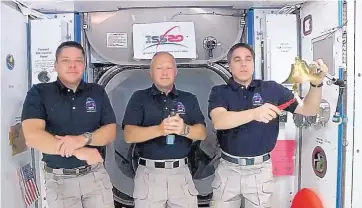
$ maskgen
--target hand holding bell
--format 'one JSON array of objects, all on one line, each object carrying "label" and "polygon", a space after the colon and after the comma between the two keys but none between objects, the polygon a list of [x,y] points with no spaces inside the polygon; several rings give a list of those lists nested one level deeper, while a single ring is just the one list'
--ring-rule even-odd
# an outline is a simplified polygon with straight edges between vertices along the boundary
[{"label": "hand holding bell", "polygon": [[[324,63],[322,59],[318,59],[317,61],[312,64],[308,65],[304,60],[299,59],[299,57],[296,57],[295,62],[292,66],[291,68],[291,72],[288,77],[283,83],[284,84],[295,84],[293,85],[300,84],[306,82],[310,82],[313,84],[317,85],[321,83],[326,75],[328,70],[327,66]],[[319,72],[316,71],[319,69]]]},{"label": "hand holding bell", "polygon": [[[295,99],[298,101],[299,105],[303,105],[303,103],[297,92],[297,84],[300,84],[306,82],[310,82],[315,85],[318,85],[323,82],[323,80],[326,75],[328,71],[328,67],[324,63],[322,59],[318,59],[317,61],[312,64],[308,65],[304,60],[302,60],[298,57],[295,58],[295,62],[293,65],[292,63],[291,72],[288,77],[283,83],[284,84],[293,84],[293,85],[292,89],[295,96]],[[317,72],[318,68],[320,70]]]}]

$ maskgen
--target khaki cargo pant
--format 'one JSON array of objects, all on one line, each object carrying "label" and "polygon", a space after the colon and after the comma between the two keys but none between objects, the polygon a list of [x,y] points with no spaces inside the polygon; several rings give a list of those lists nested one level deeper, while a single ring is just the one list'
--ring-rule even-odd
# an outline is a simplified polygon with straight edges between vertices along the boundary
[{"label": "khaki cargo pant", "polygon": [[133,196],[135,203],[135,208],[198,208],[198,202],[197,198],[198,192],[194,184],[188,167],[186,166],[171,169],[147,167],[145,166],[139,165],[137,169],[134,181],[135,185]]},{"label": "khaki cargo pant", "polygon": [[273,191],[274,183],[272,171],[272,166],[271,159],[260,164],[255,165],[243,166],[229,162],[221,158],[221,162],[215,172],[215,177],[212,184],[213,190],[213,199],[210,206],[213,208],[241,208],[243,198],[245,201],[245,208],[271,208],[271,196]]},{"label": "khaki cargo pant", "polygon": [[114,203],[112,190],[113,186],[111,182],[108,174],[102,163],[94,166],[94,169],[89,173],[85,175],[75,176],[77,175],[63,175],[45,172],[45,180],[46,198],[49,208],[114,208]]}]

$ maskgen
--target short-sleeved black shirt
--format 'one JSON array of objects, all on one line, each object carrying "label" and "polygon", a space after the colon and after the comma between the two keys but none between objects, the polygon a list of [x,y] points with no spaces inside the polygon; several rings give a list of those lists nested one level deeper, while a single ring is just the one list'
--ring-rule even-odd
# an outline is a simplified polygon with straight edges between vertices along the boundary
[{"label": "short-sleeved black shirt", "polygon": [[[211,91],[209,98],[209,105],[208,107],[209,117],[212,110],[218,107],[223,107],[229,111],[240,111],[252,109],[260,106],[267,102],[277,106],[285,103],[294,97],[293,93],[282,85],[272,81],[253,80],[247,88],[230,79],[228,84],[214,86]],[[224,130],[217,130],[217,136],[222,150],[232,155],[243,157],[258,156],[272,151],[276,143],[279,131],[279,121],[278,118],[266,123],[268,124],[255,121],[250,122],[232,129]],[[295,101],[285,110],[293,113],[298,105],[296,101]]]},{"label": "short-sleeved black shirt", "polygon": [[[43,119],[46,123],[46,131],[53,135],[58,135],[62,136],[69,135],[80,135],[86,132],[92,132],[104,125],[116,123],[116,118],[108,97],[103,87],[94,83],[86,83],[82,81],[75,93],[62,84],[59,78],[56,82],[35,84],[28,92],[23,105],[22,114],[22,120],[31,119]],[[85,161],[80,160],[73,156],[68,158],[57,155],[53,155],[43,154],[43,160],[50,168],[74,168],[86,165]],[[105,147],[93,147],[99,150]]]},{"label": "short-sleeved black shirt", "polygon": [[[167,95],[159,90],[153,84],[150,88],[134,92],[127,105],[122,124],[123,129],[127,125],[134,125],[144,127],[159,125],[170,113],[170,109],[175,109],[180,115],[180,117],[184,119],[185,124],[192,125],[197,124],[201,124],[205,125],[205,119],[202,113],[196,96],[190,93],[179,90],[176,90],[175,85],[171,92]],[[166,143],[166,137],[164,136],[158,137],[142,143],[136,143],[140,150],[141,157],[154,160],[177,159],[186,157],[189,152],[192,142],[193,141],[183,136],[175,135],[175,142],[171,145]]]}]

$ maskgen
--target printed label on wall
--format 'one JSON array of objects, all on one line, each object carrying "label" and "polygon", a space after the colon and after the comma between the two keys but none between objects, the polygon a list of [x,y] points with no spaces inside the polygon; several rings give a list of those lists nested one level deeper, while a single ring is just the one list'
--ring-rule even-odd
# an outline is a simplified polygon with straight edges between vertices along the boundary
[{"label": "printed label on wall", "polygon": [[107,47],[110,48],[127,48],[128,41],[127,38],[127,33],[107,33]]}]

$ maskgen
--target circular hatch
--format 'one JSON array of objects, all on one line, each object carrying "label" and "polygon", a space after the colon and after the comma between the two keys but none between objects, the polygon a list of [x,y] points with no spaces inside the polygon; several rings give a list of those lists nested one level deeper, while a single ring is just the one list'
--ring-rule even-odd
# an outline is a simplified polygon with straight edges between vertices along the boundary
[{"label": "circular hatch", "polygon": [[[133,205],[133,200],[132,196],[134,185],[133,180],[138,159],[137,148],[135,145],[125,143],[121,126],[126,106],[131,96],[135,90],[149,88],[152,84],[149,75],[149,70],[138,68],[115,66],[103,74],[98,83],[104,86],[111,102],[117,118],[117,137],[115,141],[107,146],[105,153],[105,165],[114,187],[114,194],[116,202],[126,205]],[[215,132],[207,113],[208,99],[212,87],[216,85],[225,84],[230,75],[224,67],[215,64],[204,66],[183,68],[179,66],[176,82],[176,88],[182,90],[190,92],[196,95],[202,111],[205,117],[205,121],[207,126],[207,138],[203,141],[198,141],[193,143],[189,156],[189,165],[196,187],[200,193],[199,197],[199,204],[207,204],[212,196],[212,190],[211,185],[213,178],[214,171],[218,164],[218,146]]]}]

